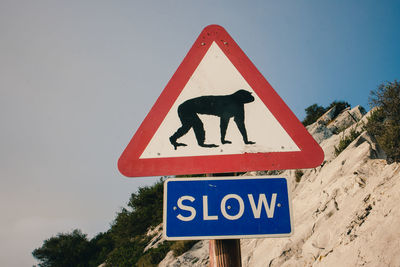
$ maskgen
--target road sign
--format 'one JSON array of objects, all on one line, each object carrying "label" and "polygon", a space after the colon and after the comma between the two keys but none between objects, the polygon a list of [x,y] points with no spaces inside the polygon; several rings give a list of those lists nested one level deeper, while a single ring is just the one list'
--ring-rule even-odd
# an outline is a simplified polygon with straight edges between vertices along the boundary
[{"label": "road sign", "polygon": [[322,149],[231,37],[223,28],[217,25],[212,25],[205,28],[197,39],[119,159],[118,166],[121,173],[127,176],[146,176],[233,172],[256,170],[268,170],[310,168],[320,165],[324,157]]},{"label": "road sign", "polygon": [[225,239],[244,238],[290,236],[292,232],[291,209],[288,186],[286,178],[264,177],[237,177],[211,178],[174,178],[166,180],[164,186],[164,235],[169,240],[200,239]]}]

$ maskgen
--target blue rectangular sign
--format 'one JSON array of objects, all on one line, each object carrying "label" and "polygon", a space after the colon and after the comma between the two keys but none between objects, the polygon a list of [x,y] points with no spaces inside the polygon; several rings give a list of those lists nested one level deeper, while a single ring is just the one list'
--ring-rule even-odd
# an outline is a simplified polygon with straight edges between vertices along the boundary
[{"label": "blue rectangular sign", "polygon": [[167,240],[202,239],[221,239],[244,238],[267,237],[288,236],[292,234],[291,209],[287,178],[278,177],[236,177],[215,178],[211,177],[203,178],[175,178],[167,179],[164,184],[164,235]]}]

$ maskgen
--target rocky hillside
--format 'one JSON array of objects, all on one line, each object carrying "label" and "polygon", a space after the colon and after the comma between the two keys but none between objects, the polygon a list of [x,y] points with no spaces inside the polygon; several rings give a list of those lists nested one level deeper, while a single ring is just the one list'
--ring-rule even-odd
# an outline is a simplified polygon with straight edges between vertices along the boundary
[{"label": "rocky hillside", "polygon": [[[334,119],[334,108],[325,113],[319,120],[307,128],[325,151],[325,160],[321,166],[315,169],[287,171],[280,173],[291,181],[292,200],[294,217],[294,234],[288,238],[244,239],[241,242],[243,266],[400,266],[400,204],[400,163],[386,164],[385,154],[379,147],[373,137],[363,131],[363,124],[368,116],[360,106],[343,111]],[[208,241],[200,241],[191,250],[176,258],[171,251],[158,266],[208,266]],[[151,245],[155,246],[163,240],[159,235]],[[251,172],[246,175],[261,175],[266,174],[261,172]],[[346,148],[345,142],[350,143]]]}]

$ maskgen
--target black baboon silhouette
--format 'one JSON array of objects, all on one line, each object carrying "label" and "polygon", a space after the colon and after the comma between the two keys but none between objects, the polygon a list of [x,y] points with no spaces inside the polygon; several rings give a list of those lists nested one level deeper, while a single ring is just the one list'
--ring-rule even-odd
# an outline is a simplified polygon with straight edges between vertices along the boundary
[{"label": "black baboon silhouette", "polygon": [[214,96],[215,95],[197,97],[197,98],[190,99],[179,105],[178,110],[178,115],[181,121],[182,125],[169,139],[175,150],[176,150],[178,146],[187,146],[186,144],[177,142],[177,139],[183,136],[192,128],[193,128],[197,141],[198,145],[202,147],[219,147],[215,144],[205,144],[205,132],[203,124],[198,115],[199,114],[213,115],[220,117],[220,122],[221,144],[228,144],[232,142],[225,139],[226,131],[230,118],[233,118],[243,138],[244,144],[254,144],[256,143],[248,140],[247,133],[244,121],[244,104],[249,103],[254,101],[254,97],[247,91],[242,89],[230,95],[226,95]]}]

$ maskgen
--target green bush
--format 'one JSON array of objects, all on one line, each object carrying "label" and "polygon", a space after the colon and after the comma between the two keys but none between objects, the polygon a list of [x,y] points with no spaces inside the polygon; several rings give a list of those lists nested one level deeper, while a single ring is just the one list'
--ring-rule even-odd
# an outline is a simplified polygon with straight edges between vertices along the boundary
[{"label": "green bush", "polygon": [[378,143],[385,152],[387,156],[387,161],[390,162],[395,161],[400,163],[400,84],[397,80],[393,82],[388,82],[380,85],[377,89],[370,92],[370,102],[371,108],[375,108],[375,111],[371,115],[365,127],[367,131],[375,137]]},{"label": "green bush", "polygon": [[88,266],[96,266],[96,267],[103,263],[106,259],[108,255],[114,248],[115,244],[113,239],[112,239],[111,235],[108,230],[108,232],[98,234],[90,240],[90,244],[92,249],[92,253],[91,258],[89,261]]},{"label": "green bush", "polygon": [[175,257],[179,256],[192,248],[194,244],[198,242],[194,240],[189,240],[185,241],[177,241],[175,242],[165,241],[157,246],[159,247],[149,249],[145,254],[140,257],[135,266],[142,267],[154,267],[158,265],[165,257],[168,252],[172,250]]},{"label": "green bush", "polygon": [[117,245],[120,243],[124,243],[128,238],[145,233],[150,226],[156,226],[162,222],[163,202],[163,180],[161,180],[152,186],[143,187],[139,188],[138,193],[133,193],[128,204],[128,208],[123,208],[117,215],[111,227],[111,233]]},{"label": "green bush", "polygon": [[[110,231],[116,246],[112,252],[108,255],[106,263],[110,266],[136,266],[143,255],[143,251],[151,237],[144,235],[149,227],[156,226],[162,222],[162,214],[163,210],[162,206],[163,202],[163,180],[161,179],[157,183],[152,186],[143,187],[139,188],[138,192],[132,194],[128,204],[128,208],[123,208],[117,215],[111,227]],[[160,251],[155,248],[154,254],[146,257],[141,260],[143,262],[154,262],[158,263],[154,255]]]},{"label": "green bush", "polygon": [[345,137],[342,137],[340,141],[339,142],[338,147],[335,146],[335,156],[338,156],[341,152],[347,148],[349,144],[355,140],[361,133],[362,132],[357,131],[354,129],[352,129],[349,134]]},{"label": "green bush", "polygon": [[164,241],[164,242],[158,245],[158,247],[149,249],[138,261],[137,264],[138,267],[149,267],[156,266],[164,259],[166,255],[171,249],[172,242],[166,241]]},{"label": "green bush", "polygon": [[172,244],[171,248],[172,252],[173,250],[174,256],[179,256],[181,255],[192,248],[198,241],[194,240],[186,240],[182,241],[177,241]]},{"label": "green bush", "polygon": [[301,170],[296,170],[295,173],[295,180],[298,184],[301,180],[301,178],[304,174],[305,173]]},{"label": "green bush", "polygon": [[118,267],[127,267],[136,266],[137,261],[139,260],[143,253],[143,251],[146,245],[145,242],[141,242],[138,238],[133,238],[132,240],[121,243],[107,256],[106,262],[107,266]]}]

